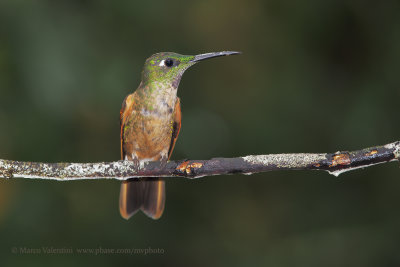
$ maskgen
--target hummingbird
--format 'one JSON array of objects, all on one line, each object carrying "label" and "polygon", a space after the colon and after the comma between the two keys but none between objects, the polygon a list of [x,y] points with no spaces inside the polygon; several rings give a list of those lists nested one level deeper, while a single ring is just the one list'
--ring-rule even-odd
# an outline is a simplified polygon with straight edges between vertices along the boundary
[{"label": "hummingbird", "polygon": [[[232,55],[241,53],[233,51],[224,51],[194,55],[183,55],[171,52],[163,52],[154,54],[146,60],[141,76],[141,81],[136,91],[125,97],[120,112],[121,159],[132,161],[137,169],[143,168],[145,162],[152,161],[161,161],[161,166],[165,166],[171,155],[178,137],[181,126],[181,113],[180,100],[177,96],[177,90],[183,74],[187,69],[200,61],[216,57]],[[120,191],[119,205],[120,213],[123,218],[128,219],[135,214],[138,210],[142,210],[147,216],[153,219],[159,219],[164,211],[166,194],[165,189],[165,181],[159,178],[145,178],[131,179],[123,182]]]}]

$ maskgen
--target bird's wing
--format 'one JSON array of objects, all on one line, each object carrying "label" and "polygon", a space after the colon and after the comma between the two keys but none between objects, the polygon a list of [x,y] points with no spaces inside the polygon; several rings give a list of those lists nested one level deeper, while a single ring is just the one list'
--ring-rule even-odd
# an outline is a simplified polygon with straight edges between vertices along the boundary
[{"label": "bird's wing", "polygon": [[134,103],[133,94],[131,94],[126,97],[125,98],[123,102],[122,107],[120,111],[120,132],[121,152],[121,159],[123,160],[125,155],[124,146],[124,134],[125,122],[129,114],[131,114]]},{"label": "bird's wing", "polygon": [[168,159],[169,159],[171,155],[173,150],[181,128],[181,115],[180,98],[178,97],[175,105],[173,125],[171,142],[170,145],[168,152]]}]

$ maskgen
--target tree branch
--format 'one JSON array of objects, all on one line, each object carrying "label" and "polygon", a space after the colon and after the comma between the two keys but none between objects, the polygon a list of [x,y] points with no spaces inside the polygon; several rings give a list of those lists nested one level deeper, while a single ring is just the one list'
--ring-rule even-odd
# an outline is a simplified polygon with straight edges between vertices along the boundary
[{"label": "tree branch", "polygon": [[169,161],[164,167],[158,162],[147,162],[137,170],[133,162],[129,161],[104,162],[100,163],[47,163],[25,162],[6,160],[0,160],[0,177],[9,178],[15,177],[24,178],[34,178],[64,181],[90,179],[111,179],[126,180],[131,178],[148,177],[185,177],[190,179],[216,175],[237,174],[250,174],[262,172],[281,170],[324,170],[336,176],[342,173],[356,169],[400,159],[400,141],[385,145],[373,147],[351,152],[341,152],[321,154],[302,153],[290,154],[279,154],[261,155],[231,158],[215,158],[208,160],[195,160]]}]

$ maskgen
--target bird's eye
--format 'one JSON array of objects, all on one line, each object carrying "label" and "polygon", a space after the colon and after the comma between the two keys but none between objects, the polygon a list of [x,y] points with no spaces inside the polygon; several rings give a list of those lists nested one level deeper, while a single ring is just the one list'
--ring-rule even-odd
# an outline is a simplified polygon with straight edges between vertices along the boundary
[{"label": "bird's eye", "polygon": [[173,59],[168,58],[168,59],[165,60],[164,64],[168,67],[172,67],[174,63]]}]

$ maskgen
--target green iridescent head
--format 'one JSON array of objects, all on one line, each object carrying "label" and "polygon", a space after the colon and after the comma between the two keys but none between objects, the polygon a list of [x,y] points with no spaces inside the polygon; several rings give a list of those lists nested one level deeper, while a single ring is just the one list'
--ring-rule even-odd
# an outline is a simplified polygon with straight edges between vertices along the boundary
[{"label": "green iridescent head", "polygon": [[181,78],[185,70],[196,63],[202,60],[211,58],[216,57],[238,54],[241,52],[227,51],[218,52],[195,55],[181,55],[176,53],[170,52],[163,52],[155,54],[148,58],[145,63],[142,74],[142,83],[147,84],[154,82],[162,82],[168,84],[170,84],[175,87],[178,87]]}]

